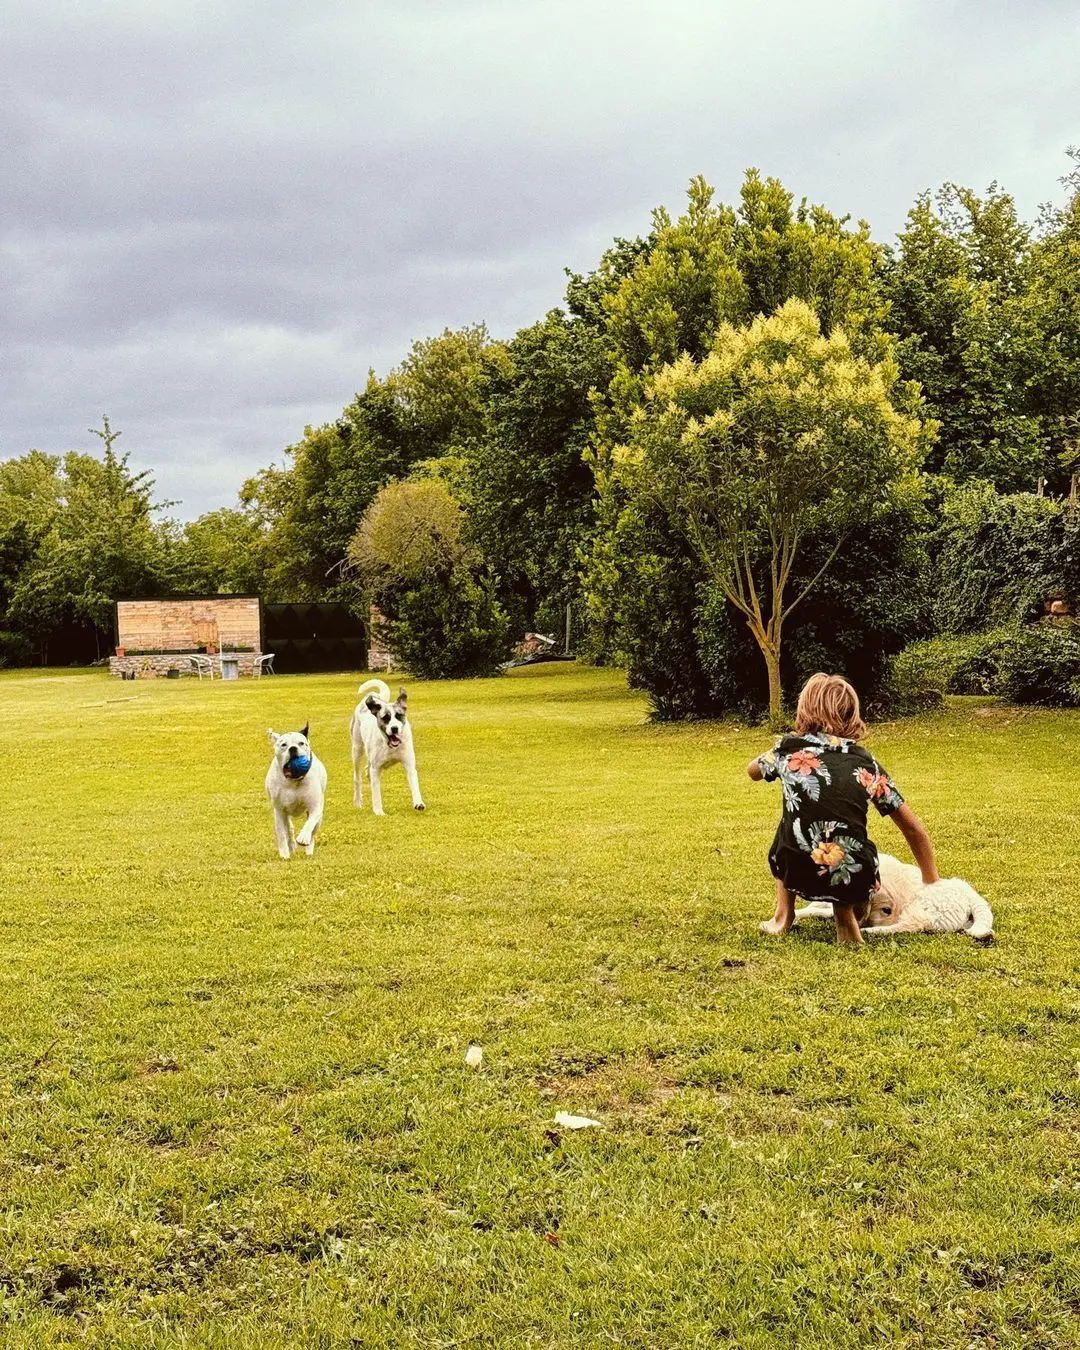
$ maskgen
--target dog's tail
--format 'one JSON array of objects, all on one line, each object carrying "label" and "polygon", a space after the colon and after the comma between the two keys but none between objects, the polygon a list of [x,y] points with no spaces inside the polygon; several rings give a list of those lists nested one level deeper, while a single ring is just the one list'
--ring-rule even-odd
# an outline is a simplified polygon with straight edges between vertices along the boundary
[{"label": "dog's tail", "polygon": [[993,914],[990,906],[982,897],[976,894],[971,901],[971,922],[965,930],[972,938],[982,940],[993,938]]},{"label": "dog's tail", "polygon": [[368,693],[374,693],[385,702],[391,702],[391,693],[385,682],[380,679],[369,679],[358,687],[358,697],[362,700]]}]

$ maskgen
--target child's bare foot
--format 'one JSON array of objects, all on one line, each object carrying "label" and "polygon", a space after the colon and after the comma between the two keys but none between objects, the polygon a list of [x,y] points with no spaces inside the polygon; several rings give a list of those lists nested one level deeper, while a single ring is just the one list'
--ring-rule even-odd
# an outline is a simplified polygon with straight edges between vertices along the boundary
[{"label": "child's bare foot", "polygon": [[768,921],[762,921],[759,925],[759,931],[766,936],[781,936],[788,932],[793,925],[795,913],[795,903],[793,894],[777,879],[776,884],[776,904],[773,918]]}]

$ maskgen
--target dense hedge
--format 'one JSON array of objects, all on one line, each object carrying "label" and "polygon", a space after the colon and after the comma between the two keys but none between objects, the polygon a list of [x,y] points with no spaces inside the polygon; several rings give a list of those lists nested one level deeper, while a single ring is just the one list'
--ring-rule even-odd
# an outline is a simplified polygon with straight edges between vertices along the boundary
[{"label": "dense hedge", "polygon": [[1074,511],[1062,501],[1031,494],[998,495],[990,483],[974,482],[946,494],[942,501],[942,519],[931,544],[934,555],[934,628],[943,633],[975,632],[1009,623],[1030,621],[1042,615],[1045,599],[1058,594],[1076,603],[1080,598],[1080,524]]},{"label": "dense hedge", "polygon": [[880,705],[882,710],[906,715],[940,706],[946,693],[999,695],[1015,703],[1051,706],[1080,706],[1080,625],[1046,620],[1030,625],[1017,625],[976,634],[947,635],[912,644],[893,660]]},{"label": "dense hedge", "polygon": [[904,649],[892,662],[880,703],[882,710],[901,714],[912,713],[940,706],[946,694],[996,694],[999,687],[999,668],[1003,652],[1016,635],[1016,628],[1002,628],[976,634],[947,635],[917,642]]},{"label": "dense hedge", "polygon": [[377,602],[384,619],[380,635],[399,664],[417,678],[428,679],[492,676],[509,656],[511,641],[509,620],[500,605],[490,578],[472,576],[460,569],[452,574],[431,575],[408,586],[387,589],[377,595]]},{"label": "dense hedge", "polygon": [[1080,707],[1080,629],[1074,624],[1060,625],[1045,622],[1022,629],[1005,647],[1000,658],[997,688],[1002,695],[1015,703],[1065,707]]}]

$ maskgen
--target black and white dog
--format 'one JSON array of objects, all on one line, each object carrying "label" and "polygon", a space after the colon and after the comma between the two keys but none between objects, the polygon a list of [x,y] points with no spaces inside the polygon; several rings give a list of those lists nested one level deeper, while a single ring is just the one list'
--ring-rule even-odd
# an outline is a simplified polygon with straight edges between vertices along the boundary
[{"label": "black and white dog", "polygon": [[351,723],[351,736],[354,790],[353,802],[356,807],[363,807],[363,793],[361,760],[365,759],[370,779],[373,814],[384,815],[381,791],[381,773],[387,764],[402,762],[411,793],[414,809],[424,811],[417,774],[411,727],[406,716],[407,691],[402,687],[396,701],[390,702],[390,690],[382,680],[374,679],[363,683],[358,690],[360,701],[354,711]]},{"label": "black and white dog", "polygon": [[[308,739],[309,727],[306,723],[301,731],[280,734],[271,729],[267,733],[274,750],[274,756],[266,776],[265,787],[273,808],[275,833],[280,857],[287,861],[296,847],[303,847],[309,856],[314,852],[315,834],[322,820],[327,780],[326,768],[313,752]],[[306,813],[306,819],[299,832],[295,831],[294,819]]]}]

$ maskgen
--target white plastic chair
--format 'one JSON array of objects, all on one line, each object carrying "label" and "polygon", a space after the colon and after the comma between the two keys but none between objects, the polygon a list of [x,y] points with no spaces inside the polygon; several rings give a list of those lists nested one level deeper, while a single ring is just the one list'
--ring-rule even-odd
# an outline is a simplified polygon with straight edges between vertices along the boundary
[{"label": "white plastic chair", "polygon": [[260,677],[264,674],[274,674],[273,668],[274,652],[257,654],[254,659],[253,666],[253,676]]},{"label": "white plastic chair", "polygon": [[188,657],[193,671],[198,674],[200,680],[205,677],[213,679],[214,673],[214,661],[209,655],[193,654]]}]

